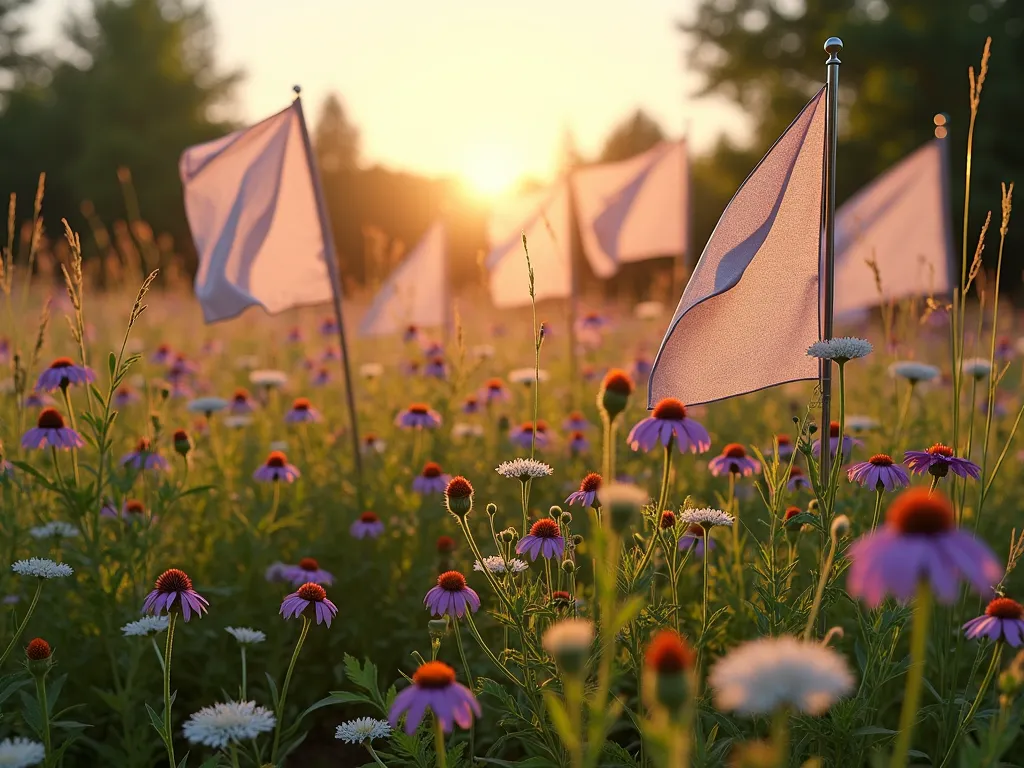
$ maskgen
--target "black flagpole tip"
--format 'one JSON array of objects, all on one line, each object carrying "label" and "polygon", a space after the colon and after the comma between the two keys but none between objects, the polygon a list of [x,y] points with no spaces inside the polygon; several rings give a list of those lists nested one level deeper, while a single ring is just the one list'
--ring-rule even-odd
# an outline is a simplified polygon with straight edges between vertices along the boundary
[{"label": "black flagpole tip", "polygon": [[301,86],[299,85],[294,85],[292,88],[293,91],[297,96],[301,94]]},{"label": "black flagpole tip", "polygon": [[843,42],[837,37],[830,37],[825,41],[824,48],[825,52],[831,55],[839,53],[843,48]]}]

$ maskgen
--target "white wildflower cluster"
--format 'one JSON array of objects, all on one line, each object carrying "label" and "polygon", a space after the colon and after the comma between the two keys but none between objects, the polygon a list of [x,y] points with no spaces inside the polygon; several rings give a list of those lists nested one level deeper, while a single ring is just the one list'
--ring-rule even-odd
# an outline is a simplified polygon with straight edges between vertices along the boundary
[{"label": "white wildflower cluster", "polygon": [[188,412],[197,413],[210,414],[222,411],[228,407],[228,402],[222,398],[209,396],[211,397],[201,397],[190,401],[187,405]]},{"label": "white wildflower cluster", "polygon": [[45,761],[45,749],[43,744],[23,738],[18,737],[5,739],[0,743],[0,766],[11,768],[29,768]]},{"label": "white wildflower cluster", "polygon": [[236,414],[224,418],[223,422],[226,427],[233,429],[243,428],[252,424],[253,420],[251,416],[244,414]]},{"label": "white wildflower cluster", "polygon": [[891,364],[888,369],[891,376],[905,379],[911,383],[928,382],[938,377],[941,373],[938,367],[922,363],[911,361],[898,361]]},{"label": "white wildflower cluster", "polygon": [[549,381],[550,375],[545,369],[536,370],[533,368],[522,368],[510,371],[508,375],[508,380],[513,383],[528,385],[533,384],[535,380],[542,383]]},{"label": "white wildflower cluster", "polygon": [[651,320],[658,319],[664,312],[665,307],[661,302],[655,301],[645,301],[637,304],[634,308],[634,315],[637,319],[644,320]]},{"label": "white wildflower cluster", "polygon": [[41,558],[29,558],[31,559],[17,561],[12,566],[12,570],[20,576],[31,576],[44,579],[64,578],[73,575],[73,569],[68,565]]},{"label": "white wildflower cluster", "polygon": [[962,366],[962,370],[968,375],[976,379],[981,379],[987,377],[991,371],[991,367],[988,359],[982,358],[968,358],[963,361]]},{"label": "white wildflower cluster", "polygon": [[384,372],[384,368],[383,364],[372,362],[361,364],[359,371],[361,376],[366,379],[375,379],[381,377]]},{"label": "white wildflower cluster", "polygon": [[705,528],[720,526],[733,526],[735,518],[728,513],[718,509],[712,508],[696,508],[686,510],[681,513],[679,518],[682,523],[687,524],[699,524]]},{"label": "white wildflower cluster", "polygon": [[193,714],[183,726],[184,737],[191,742],[222,749],[229,745],[247,741],[273,729],[276,722],[274,714],[267,709],[252,702],[225,702],[204,708]]},{"label": "white wildflower cluster", "polygon": [[568,651],[585,651],[589,650],[594,639],[595,633],[593,622],[585,619],[565,619],[552,625],[544,634],[542,638],[542,644],[545,650],[553,656],[557,656]]},{"label": "white wildflower cluster", "polygon": [[849,415],[845,417],[845,428],[852,432],[864,432],[876,429],[880,426],[879,422],[875,419],[867,416],[859,415]]},{"label": "white wildflower cluster", "polygon": [[269,369],[252,370],[248,378],[253,385],[270,388],[277,387],[282,387],[288,382],[288,375],[282,371]]},{"label": "white wildflower cluster", "polygon": [[485,557],[482,564],[480,560],[474,561],[474,570],[483,572],[485,568],[489,572],[493,574],[504,574],[507,570],[513,574],[518,574],[528,569],[528,564],[524,561],[518,558],[511,558],[507,562],[500,556],[495,555]]},{"label": "white wildflower cluster", "polygon": [[38,539],[57,538],[74,538],[80,535],[79,530],[72,524],[62,521],[52,521],[40,526],[34,527],[29,530],[30,535],[34,538]]},{"label": "white wildflower cluster", "polygon": [[790,636],[760,638],[741,645],[717,662],[709,675],[708,682],[714,690],[716,707],[721,710],[734,711],[743,715],[767,714],[788,705],[805,714],[818,715],[828,710],[836,700],[849,693],[855,683],[844,657],[826,646],[802,641]]},{"label": "white wildflower cluster", "polygon": [[360,744],[364,742],[388,738],[391,734],[391,727],[388,722],[368,717],[364,717],[348,721],[336,727],[335,738],[351,744]]},{"label": "white wildflower cluster", "polygon": [[852,359],[865,357],[873,351],[873,345],[868,340],[852,337],[840,337],[820,341],[813,344],[807,349],[807,354],[813,358],[832,360],[842,363]]},{"label": "white wildflower cluster", "polygon": [[257,644],[266,641],[266,636],[264,632],[249,628],[237,627],[226,627],[225,630],[234,637],[239,644],[246,645]]},{"label": "white wildflower cluster", "polygon": [[499,474],[506,478],[525,480],[549,476],[553,473],[553,469],[548,465],[537,460],[524,458],[519,458],[503,462],[495,469]]},{"label": "white wildflower cluster", "polygon": [[145,616],[140,619],[128,623],[121,627],[122,632],[125,637],[139,637],[157,634],[167,629],[170,618],[166,615],[159,616]]},{"label": "white wildflower cluster", "polygon": [[484,434],[484,429],[482,425],[474,423],[469,423],[461,422],[453,425],[452,430],[452,437],[458,439],[470,437],[482,437]]},{"label": "white wildflower cluster", "polygon": [[599,487],[597,493],[598,499],[602,507],[631,507],[638,511],[649,501],[649,494],[638,486],[626,483],[613,483]]}]

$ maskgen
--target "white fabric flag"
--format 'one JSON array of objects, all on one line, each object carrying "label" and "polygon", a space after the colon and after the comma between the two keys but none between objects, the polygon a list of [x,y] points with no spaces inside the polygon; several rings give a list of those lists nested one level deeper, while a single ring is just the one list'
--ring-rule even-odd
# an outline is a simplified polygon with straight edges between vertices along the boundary
[{"label": "white fabric flag", "polygon": [[488,224],[488,234],[491,250],[485,261],[489,274],[490,292],[493,304],[500,309],[530,304],[528,271],[521,237],[525,234],[535,278],[536,299],[565,298],[571,294],[570,227],[569,192],[567,182],[563,181],[552,187],[538,192],[504,201],[496,207]]},{"label": "white fabric flag", "polygon": [[[835,316],[849,315],[890,300],[912,296],[949,294],[951,287],[950,271],[953,260],[950,219],[947,198],[942,139],[935,139],[913,153],[862,189],[836,211],[835,270]],[[882,293],[878,289],[874,273],[866,262],[874,257],[879,271]]]},{"label": "white fabric flag", "polygon": [[431,226],[423,237],[387,279],[376,295],[361,323],[359,333],[363,336],[383,335],[397,332],[411,325],[424,327],[444,325],[448,301],[446,273],[447,267],[445,228],[439,220]]},{"label": "white fabric flag", "polygon": [[808,347],[819,339],[819,281],[825,110],[824,87],[809,103],[741,185],[718,222],[682,296],[655,361],[651,375],[648,396],[649,408],[662,398],[675,397],[687,404],[698,404],[735,396],[791,381],[818,378],[818,361],[805,355]]},{"label": "white fabric flag", "polygon": [[688,161],[685,141],[662,143],[639,155],[623,161],[582,168],[574,173],[572,183],[583,248],[593,271],[600,277],[609,277],[617,272],[620,264],[682,253],[686,249],[688,195],[686,165]]},{"label": "white fabric flag", "polygon": [[186,214],[200,261],[194,287],[207,323],[232,318],[254,304],[273,314],[297,306],[330,301],[332,291],[311,171],[303,139],[303,128],[297,104],[257,124],[214,141],[187,148],[180,159],[179,170],[184,189]]}]

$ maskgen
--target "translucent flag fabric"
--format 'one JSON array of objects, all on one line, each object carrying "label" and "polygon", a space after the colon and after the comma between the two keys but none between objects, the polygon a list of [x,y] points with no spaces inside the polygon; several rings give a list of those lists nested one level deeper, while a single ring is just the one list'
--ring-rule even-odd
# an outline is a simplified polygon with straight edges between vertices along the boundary
[{"label": "translucent flag fabric", "polygon": [[435,222],[423,237],[388,278],[376,295],[360,326],[359,333],[363,336],[383,335],[397,332],[412,324],[423,328],[444,325],[448,302],[446,273],[447,265],[445,228],[441,222]]},{"label": "translucent flag fabric", "polygon": [[592,269],[600,277],[611,277],[623,263],[681,254],[686,249],[688,193],[686,165],[688,161],[685,142],[663,142],[635,157],[620,162],[601,164],[580,169],[571,177],[583,248]]},{"label": "translucent flag fabric", "polygon": [[228,319],[255,305],[273,314],[297,306],[330,301],[332,292],[311,171],[303,140],[303,128],[297,103],[288,108],[249,128],[186,150],[179,161],[179,170],[184,189],[185,207],[199,262],[194,288],[207,323]]},{"label": "translucent flag fabric", "polygon": [[[835,272],[835,315],[849,316],[889,300],[913,296],[950,294],[951,288],[952,244],[942,139],[935,139],[913,153],[862,189],[836,211]],[[867,261],[873,258],[877,264],[882,289]]]},{"label": "translucent flag fabric", "polygon": [[651,375],[648,394],[649,408],[662,398],[675,397],[687,404],[699,404],[747,393],[786,382],[818,378],[818,362],[806,355],[807,347],[819,339],[819,279],[825,112],[824,87],[807,105],[738,189],[716,226],[682,296],[656,358]]},{"label": "translucent flag fabric", "polygon": [[535,193],[504,200],[496,206],[488,223],[488,238],[492,249],[484,262],[489,274],[489,284],[492,303],[500,309],[530,304],[528,269],[521,239],[525,234],[535,278],[536,299],[563,298],[570,296],[572,285],[570,250],[570,204],[568,183],[563,181],[552,187]]}]

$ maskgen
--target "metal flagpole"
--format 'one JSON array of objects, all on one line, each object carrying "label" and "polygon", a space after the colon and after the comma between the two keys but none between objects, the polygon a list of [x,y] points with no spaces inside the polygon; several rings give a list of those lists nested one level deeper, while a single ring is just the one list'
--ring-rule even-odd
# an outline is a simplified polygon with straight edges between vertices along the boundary
[{"label": "metal flagpole", "polygon": [[350,365],[350,358],[345,331],[341,301],[341,285],[334,240],[327,209],[321,180],[307,128],[301,101],[301,87],[296,85],[293,89],[296,95],[294,101],[298,115],[304,145],[317,203],[322,238],[324,246],[324,255],[332,285],[332,296],[341,349],[341,361],[344,373],[356,475],[357,496],[361,510],[363,506],[363,478],[358,425]]},{"label": "metal flagpole", "polygon": [[578,370],[576,328],[578,311],[579,263],[583,257],[582,244],[575,193],[572,183],[572,169],[564,176],[567,187],[570,226],[569,233],[569,248],[570,292],[567,312],[570,377],[571,408],[575,409],[578,405],[577,399],[578,389]]},{"label": "metal flagpole", "polygon": [[[827,76],[823,192],[823,222],[824,256],[822,275],[824,290],[822,337],[827,340],[833,338],[834,286],[835,193],[835,175],[837,136],[839,60],[838,53],[844,48],[840,38],[831,37],[824,43],[824,51],[830,55],[826,62]],[[820,376],[821,399],[820,470],[820,482],[824,488],[830,482],[831,472],[830,426],[832,362],[825,358],[821,361]]]}]

